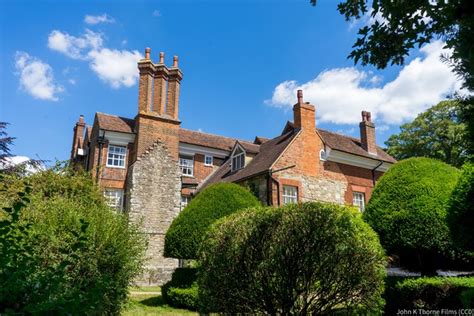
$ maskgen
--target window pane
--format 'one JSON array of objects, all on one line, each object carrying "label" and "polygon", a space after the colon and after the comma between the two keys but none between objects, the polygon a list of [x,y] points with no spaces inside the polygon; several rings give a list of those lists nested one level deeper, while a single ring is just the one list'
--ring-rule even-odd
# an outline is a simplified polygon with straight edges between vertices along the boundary
[{"label": "window pane", "polygon": [[108,148],[107,166],[116,167],[124,167],[125,165],[126,151],[126,147],[122,146],[109,145]]},{"label": "window pane", "polygon": [[298,191],[297,187],[293,186],[288,186],[284,185],[283,188],[283,204],[296,203],[298,202]]}]

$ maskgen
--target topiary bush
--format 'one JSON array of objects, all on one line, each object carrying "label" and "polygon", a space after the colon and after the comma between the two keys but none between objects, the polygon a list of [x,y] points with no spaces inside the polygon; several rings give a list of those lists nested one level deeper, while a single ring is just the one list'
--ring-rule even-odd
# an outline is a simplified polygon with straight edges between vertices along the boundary
[{"label": "topiary bush", "polygon": [[260,205],[259,201],[250,191],[239,185],[230,183],[220,183],[209,186],[197,195],[179,215],[175,218],[166,234],[165,239],[164,256],[168,257],[184,259],[193,259],[197,257],[197,252],[209,226],[218,219],[243,209]]},{"label": "topiary bush", "polygon": [[465,308],[474,308],[474,277],[449,277],[445,278],[441,277],[405,278],[395,277],[391,277],[387,282],[385,293],[385,299],[387,303],[385,307],[385,313],[389,315],[395,315],[400,309],[419,309],[432,310],[451,309],[455,310]]},{"label": "topiary bush", "polygon": [[470,163],[466,163],[463,167],[461,176],[451,196],[448,212],[448,222],[450,227],[451,235],[455,244],[462,249],[474,253],[474,164]]},{"label": "topiary bush", "polygon": [[382,295],[386,261],[383,250],[374,231],[363,220],[355,209],[333,204],[313,203],[305,203],[297,205],[289,205],[279,208],[258,208],[237,213],[222,219],[215,223],[209,231],[201,246],[199,257],[200,266],[198,276],[199,296],[202,312],[219,312],[229,314],[313,315],[330,313],[342,309],[353,310],[378,311],[383,305]]},{"label": "topiary bush", "polygon": [[0,313],[37,314],[118,314],[127,298],[129,285],[140,272],[144,258],[145,242],[137,227],[129,224],[126,217],[110,209],[103,199],[97,186],[89,175],[58,167],[53,170],[45,171],[26,178],[9,177],[0,182],[0,199],[4,207],[0,214],[0,298]]},{"label": "topiary bush", "polygon": [[436,160],[425,158],[412,158],[397,163],[388,170],[379,180],[376,185],[363,217],[379,235],[382,244],[388,254],[400,256],[402,264],[410,268],[421,270],[423,274],[434,274],[437,267],[438,258],[452,250],[446,218],[448,201],[459,175],[459,171],[455,168]]},{"label": "topiary bush", "polygon": [[161,290],[164,301],[171,306],[179,308],[185,308],[191,310],[198,310],[198,289],[196,281],[197,281],[197,268],[179,268],[174,271],[171,280],[162,286]]}]

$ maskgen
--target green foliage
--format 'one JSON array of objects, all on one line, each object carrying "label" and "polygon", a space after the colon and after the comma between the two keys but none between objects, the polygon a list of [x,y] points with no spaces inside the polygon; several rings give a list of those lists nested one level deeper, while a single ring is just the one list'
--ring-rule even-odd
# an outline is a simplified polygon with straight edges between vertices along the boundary
[{"label": "green foliage", "polygon": [[406,264],[416,263],[416,268],[421,269],[423,273],[433,273],[436,268],[434,258],[451,250],[449,232],[446,220],[446,208],[451,193],[457,181],[459,173],[457,169],[437,160],[426,158],[410,158],[394,165],[381,177],[376,186],[364,214],[364,218],[379,235],[382,244],[388,253],[398,255],[409,260]]},{"label": "green foliage", "polygon": [[26,178],[7,177],[1,182],[2,189],[0,199],[5,206],[0,214],[1,221],[0,240],[0,313],[14,312],[19,313],[48,314],[66,313],[75,314],[117,314],[127,298],[129,283],[140,273],[144,254],[145,242],[137,227],[130,225],[124,216],[116,213],[105,204],[98,189],[88,175],[84,173],[75,174],[72,170],[59,168],[53,170],[45,171]]},{"label": "green foliage", "polygon": [[399,134],[392,135],[385,143],[388,148],[388,153],[399,160],[414,157],[427,157],[437,159],[458,167],[462,166],[468,157],[467,148],[466,129],[465,124],[461,123],[459,118],[461,107],[461,103],[457,101],[443,101],[417,116],[413,122],[408,123],[401,125]]},{"label": "green foliage", "polygon": [[198,194],[178,216],[172,223],[166,234],[165,241],[164,253],[166,257],[170,257],[184,259],[193,259],[197,257],[197,252],[208,228],[213,222],[220,218],[246,208],[257,206],[261,204],[251,192],[239,185],[230,183],[220,183],[208,187]]},{"label": "green foliage", "polygon": [[474,308],[474,277],[454,277],[444,278],[440,277],[408,278],[391,277],[387,282],[385,294],[386,303],[385,313],[389,315],[395,315],[399,309],[413,309],[418,308],[434,310],[439,309],[449,309]]},{"label": "green foliage", "polygon": [[[448,60],[453,66],[457,74],[465,78],[467,87],[473,90],[474,86],[473,76],[474,72],[473,54],[474,48],[472,38],[474,27],[474,6],[470,0],[448,1],[423,1],[345,0],[338,5],[339,12],[345,16],[346,20],[361,19],[368,13],[374,19],[374,23],[362,26],[359,30],[359,37],[355,43],[349,57],[354,59],[356,63],[360,61],[364,65],[371,64],[379,68],[384,68],[389,64],[401,65],[412,48],[428,43],[433,39],[442,38],[446,41],[446,47],[454,49],[452,59]],[[371,2],[372,7],[368,8]]]},{"label": "green foliage", "polygon": [[450,228],[452,238],[456,245],[465,251],[474,252],[474,164],[468,163],[463,167],[463,171],[451,196],[448,213],[448,221]]},{"label": "green foliage", "polygon": [[379,310],[383,304],[381,297],[385,272],[385,257],[377,236],[373,231],[362,219],[359,213],[354,209],[333,204],[313,203],[304,203],[299,205],[289,205],[279,208],[256,208],[237,213],[220,220],[213,225],[202,244],[199,257],[200,265],[198,279],[200,303],[204,312],[219,312],[233,314],[253,314],[264,313],[274,315],[308,315],[329,313],[337,309],[353,310],[362,307],[369,311]]},{"label": "green foliage", "polygon": [[185,308],[191,310],[198,310],[198,289],[196,281],[197,279],[197,268],[177,268],[174,272],[171,280],[162,286],[162,295],[164,300],[168,305],[179,308]]}]

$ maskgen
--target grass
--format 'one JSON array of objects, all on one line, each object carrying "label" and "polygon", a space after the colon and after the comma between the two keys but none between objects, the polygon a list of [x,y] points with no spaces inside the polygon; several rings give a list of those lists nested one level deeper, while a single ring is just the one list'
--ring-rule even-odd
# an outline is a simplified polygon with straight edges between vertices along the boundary
[{"label": "grass", "polygon": [[129,290],[131,292],[154,292],[161,293],[161,287],[159,286],[145,286],[141,287],[130,287]]},{"label": "grass", "polygon": [[[161,295],[160,287],[156,286],[151,287],[131,287],[130,290],[133,294],[131,294],[128,304],[122,313],[123,316],[127,316],[138,315],[136,316],[161,315],[167,316],[176,315],[199,315],[196,313],[188,310],[175,308],[171,307],[164,302]],[[141,294],[138,292],[156,292],[156,294]]]}]

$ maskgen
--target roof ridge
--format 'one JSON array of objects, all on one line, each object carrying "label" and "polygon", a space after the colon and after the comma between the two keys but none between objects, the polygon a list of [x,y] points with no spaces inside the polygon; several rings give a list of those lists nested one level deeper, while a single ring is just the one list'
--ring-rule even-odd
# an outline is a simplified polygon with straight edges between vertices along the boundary
[{"label": "roof ridge", "polygon": [[259,145],[247,140],[243,140],[241,139],[232,137],[220,135],[212,133],[205,132],[188,129],[184,128],[181,128],[181,130],[183,130],[191,132],[203,134],[212,136],[224,138],[235,141],[243,142],[254,145],[259,146]]}]

